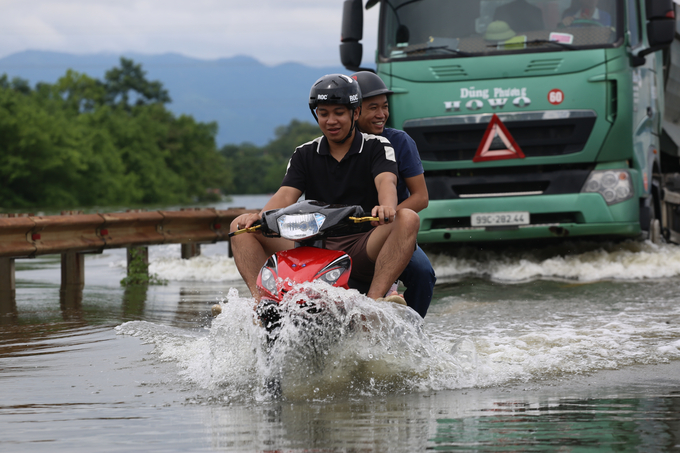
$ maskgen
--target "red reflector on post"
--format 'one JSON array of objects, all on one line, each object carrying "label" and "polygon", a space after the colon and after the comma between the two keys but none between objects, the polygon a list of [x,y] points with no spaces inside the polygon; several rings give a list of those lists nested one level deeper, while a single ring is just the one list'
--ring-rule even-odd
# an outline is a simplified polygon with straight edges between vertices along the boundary
[{"label": "red reflector on post", "polygon": [[108,234],[108,230],[106,229],[101,229],[100,231],[100,235],[103,236],[109,235]]},{"label": "red reflector on post", "polygon": [[31,236],[31,238],[33,241],[37,241],[41,239],[41,235],[37,233],[33,233]]},{"label": "red reflector on post", "polygon": [[675,18],[675,12],[672,10],[667,13],[666,13],[665,17],[673,19]]},{"label": "red reflector on post", "polygon": [[214,229],[217,230],[221,229],[221,224],[214,224]]}]

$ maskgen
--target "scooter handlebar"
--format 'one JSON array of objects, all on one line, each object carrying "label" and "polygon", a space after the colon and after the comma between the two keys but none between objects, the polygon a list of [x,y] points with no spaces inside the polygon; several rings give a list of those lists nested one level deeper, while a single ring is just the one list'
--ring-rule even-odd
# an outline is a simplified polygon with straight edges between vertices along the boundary
[{"label": "scooter handlebar", "polygon": [[[264,212],[259,220],[255,222],[252,226],[229,233],[227,237],[232,237],[244,233],[252,233],[258,231],[267,237],[281,237],[278,233],[278,228],[274,228],[275,224],[274,218],[284,209],[288,210],[300,204],[305,203],[315,206],[319,205],[312,205],[319,202],[310,201],[308,202],[301,202],[290,207]],[[341,206],[354,211],[353,214],[346,217],[334,218],[336,219],[330,223],[340,225],[343,223],[347,225],[371,222],[377,222],[381,219],[371,216],[371,212],[364,212],[357,206]],[[292,209],[293,214],[298,214],[297,208]],[[272,221],[272,225],[268,224]]]},{"label": "scooter handlebar", "polygon": [[354,223],[376,222],[380,221],[379,217],[366,216],[367,213],[364,213],[364,217],[356,217],[350,216],[349,219],[350,220]]},{"label": "scooter handlebar", "polygon": [[242,229],[232,232],[228,234],[228,237],[232,237],[243,233],[251,233],[256,231],[262,227],[261,221],[259,221],[250,227]]},{"label": "scooter handlebar", "polygon": [[[241,229],[230,233],[229,232],[228,237],[232,237],[244,233],[251,233],[256,231],[262,228],[261,222],[259,222],[248,228]],[[370,222],[377,222],[381,220],[377,217],[364,215],[363,217],[357,217],[351,216],[347,218],[351,221],[356,224]]]}]

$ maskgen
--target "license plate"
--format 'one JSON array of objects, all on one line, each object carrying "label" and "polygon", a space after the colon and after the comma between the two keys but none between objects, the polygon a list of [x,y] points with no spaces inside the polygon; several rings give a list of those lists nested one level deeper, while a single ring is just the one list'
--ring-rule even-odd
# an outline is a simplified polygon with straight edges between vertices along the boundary
[{"label": "license plate", "polygon": [[526,225],[530,223],[530,217],[529,212],[499,212],[497,213],[473,213],[471,216],[471,226],[476,227],[512,226],[519,225]]}]

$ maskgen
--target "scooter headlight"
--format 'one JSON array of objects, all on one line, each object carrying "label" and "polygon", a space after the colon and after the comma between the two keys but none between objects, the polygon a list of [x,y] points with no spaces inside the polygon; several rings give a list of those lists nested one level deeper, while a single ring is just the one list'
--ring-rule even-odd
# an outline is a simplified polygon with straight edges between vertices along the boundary
[{"label": "scooter headlight", "polygon": [[262,284],[270,293],[275,294],[277,293],[277,289],[276,278],[273,272],[267,267],[263,267],[261,273],[261,280]]},{"label": "scooter headlight", "polygon": [[345,269],[340,269],[336,268],[329,271],[324,274],[323,274],[321,278],[328,283],[332,285],[333,284],[338,280],[343,273]]},{"label": "scooter headlight", "polygon": [[628,170],[596,170],[591,172],[582,189],[581,193],[599,193],[604,199],[608,205],[619,203],[628,200],[634,196],[632,181]]},{"label": "scooter headlight", "polygon": [[333,285],[339,280],[341,276],[351,268],[351,260],[349,256],[345,255],[338,259],[328,265],[317,274],[317,278],[326,282]]},{"label": "scooter headlight", "polygon": [[280,235],[284,238],[292,240],[299,240],[308,238],[317,235],[326,218],[324,215],[317,213],[311,213],[309,214],[304,214],[284,215],[278,218],[277,221]]}]

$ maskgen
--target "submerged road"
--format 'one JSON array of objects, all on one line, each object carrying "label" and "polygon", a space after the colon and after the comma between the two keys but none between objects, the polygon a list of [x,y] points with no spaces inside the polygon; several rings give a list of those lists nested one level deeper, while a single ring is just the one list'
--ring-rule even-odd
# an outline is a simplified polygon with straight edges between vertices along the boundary
[{"label": "submerged road", "polygon": [[[680,247],[639,242],[568,242],[531,248],[516,246],[492,250],[469,247],[429,254],[438,276],[435,298],[423,324],[401,307],[375,304],[356,293],[332,289],[324,297],[344,304],[354,318],[352,329],[332,329],[349,321],[341,316],[320,340],[311,341],[306,330],[292,323],[269,355],[262,329],[252,321],[252,303],[223,242],[202,248],[202,256],[180,260],[179,244],[150,247],[150,269],[165,285],[123,288],[118,283],[125,276],[126,252],[120,248],[85,257],[85,290],[76,298],[60,293],[60,261],[57,255],[16,261],[16,308],[0,315],[0,448],[4,451],[333,451],[549,451],[602,450],[670,451],[680,444]],[[274,398],[263,385],[272,373],[282,377],[282,394]],[[223,302],[223,314],[213,320],[209,307]]]}]

